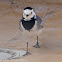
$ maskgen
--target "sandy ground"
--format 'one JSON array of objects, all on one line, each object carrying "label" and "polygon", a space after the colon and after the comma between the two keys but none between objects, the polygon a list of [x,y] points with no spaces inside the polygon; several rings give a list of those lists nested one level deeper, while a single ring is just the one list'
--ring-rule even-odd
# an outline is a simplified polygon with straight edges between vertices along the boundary
[{"label": "sandy ground", "polygon": [[[35,1],[31,0],[33,1],[30,0],[30,2],[26,1],[28,0],[24,1],[24,0],[21,2],[19,2],[17,0],[15,0],[17,1],[13,0],[18,3],[11,4],[10,1],[6,0],[0,0],[0,48],[4,48],[15,49],[19,50],[23,49],[21,50],[26,50],[26,41],[23,35],[21,35],[22,33],[19,29],[19,20],[21,19],[22,15],[22,11],[24,7],[29,6],[33,7],[35,10],[36,14],[42,18],[44,23],[44,26],[42,34],[41,32],[39,36],[39,40],[40,46],[42,48],[34,48],[31,46],[35,45],[36,41],[36,37],[32,35],[31,36],[29,39],[29,50],[31,54],[32,55],[25,56],[21,58],[16,58],[19,60],[10,61],[13,62],[20,62],[18,61],[23,62],[62,62],[62,0],[59,0],[57,4],[56,0],[53,0],[56,2],[54,3],[52,2],[51,4],[51,0],[50,1],[49,3],[49,0],[47,2],[44,0],[41,1],[43,2],[39,2],[42,0],[39,0],[37,3],[37,0]],[[35,3],[37,4],[34,4]]]}]

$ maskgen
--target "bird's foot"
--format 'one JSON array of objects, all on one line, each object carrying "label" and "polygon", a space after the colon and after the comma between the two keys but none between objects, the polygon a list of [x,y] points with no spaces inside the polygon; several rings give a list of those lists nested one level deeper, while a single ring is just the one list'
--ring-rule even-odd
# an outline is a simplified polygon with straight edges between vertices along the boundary
[{"label": "bird's foot", "polygon": [[39,48],[40,48],[38,40],[38,35],[37,38],[37,42],[35,46],[32,47]]},{"label": "bird's foot", "polygon": [[23,56],[27,55],[31,55],[31,53],[27,51],[25,55]]},{"label": "bird's foot", "polygon": [[34,46],[32,47],[39,48],[40,48],[39,44],[37,44]]}]

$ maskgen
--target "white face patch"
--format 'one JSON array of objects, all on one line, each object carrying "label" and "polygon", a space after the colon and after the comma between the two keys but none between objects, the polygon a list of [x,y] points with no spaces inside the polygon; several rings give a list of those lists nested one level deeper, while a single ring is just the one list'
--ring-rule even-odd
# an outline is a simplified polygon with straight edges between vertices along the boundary
[{"label": "white face patch", "polygon": [[35,11],[34,13],[33,9],[31,10],[27,9],[23,11],[23,17],[26,18],[24,19],[29,21],[34,15],[36,19]]},{"label": "white face patch", "polygon": [[32,10],[30,10],[26,9],[26,11],[25,9],[23,13],[26,15],[29,14],[27,15],[31,14]]}]

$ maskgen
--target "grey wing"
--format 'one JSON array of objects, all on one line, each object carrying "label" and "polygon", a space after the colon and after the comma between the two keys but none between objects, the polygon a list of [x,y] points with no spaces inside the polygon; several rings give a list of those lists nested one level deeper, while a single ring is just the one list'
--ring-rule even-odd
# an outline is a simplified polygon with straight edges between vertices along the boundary
[{"label": "grey wing", "polygon": [[44,28],[43,27],[43,23],[42,19],[38,16],[36,15],[37,24],[37,28],[40,29]]},{"label": "grey wing", "polygon": [[22,20],[22,18],[19,22],[19,28],[22,32],[23,31],[21,26],[22,22],[21,23]]}]

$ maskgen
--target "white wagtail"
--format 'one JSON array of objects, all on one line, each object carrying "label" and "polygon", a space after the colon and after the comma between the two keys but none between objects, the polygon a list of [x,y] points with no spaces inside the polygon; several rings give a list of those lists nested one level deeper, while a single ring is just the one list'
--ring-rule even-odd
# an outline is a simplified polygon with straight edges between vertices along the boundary
[{"label": "white wagtail", "polygon": [[21,31],[27,33],[24,31],[28,31],[29,33],[30,35],[30,33],[35,31],[34,35],[36,32],[37,36],[37,42],[35,46],[33,47],[40,48],[38,41],[38,35],[39,37],[38,33],[42,32],[43,24],[41,18],[35,14],[35,10],[34,12],[33,8],[29,7],[26,7],[25,9],[24,7],[23,14],[22,18],[19,23],[19,27]]}]

